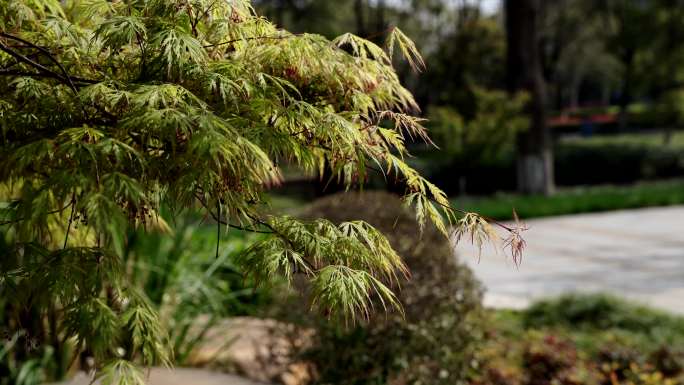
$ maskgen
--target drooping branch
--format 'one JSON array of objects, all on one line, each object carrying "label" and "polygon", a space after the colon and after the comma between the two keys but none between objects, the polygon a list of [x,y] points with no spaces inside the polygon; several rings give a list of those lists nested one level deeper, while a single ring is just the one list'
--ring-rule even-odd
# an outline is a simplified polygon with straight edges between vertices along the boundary
[{"label": "drooping branch", "polygon": [[[38,50],[49,58],[54,63],[58,66],[63,75],[58,77],[60,80],[65,81],[74,92],[77,93],[77,89],[67,72],[58,60],[55,59],[49,51],[44,48],[27,41],[21,38],[8,34],[4,32],[0,32],[0,37],[4,37],[10,39],[18,41]],[[14,57],[45,72],[52,71],[36,62],[14,51],[9,47],[1,43],[0,44],[0,48]]]},{"label": "drooping branch", "polygon": [[4,44],[0,42],[0,50],[4,51],[19,61],[29,65],[53,77],[62,81],[68,81],[63,76],[34,61],[23,55],[13,50]]},{"label": "drooping branch", "polygon": [[[63,81],[63,78],[59,76],[59,74],[52,72],[31,72],[16,70],[6,69],[2,69],[0,72],[0,76],[20,76],[36,78],[53,78],[58,80]],[[80,77],[71,76],[71,79],[77,83],[84,83],[95,84],[100,82],[97,80],[89,79]]]},{"label": "drooping branch", "polygon": [[[428,195],[424,194],[427,199],[431,202],[438,205],[446,210],[452,211],[463,215],[468,214],[474,214],[465,210],[453,207],[439,202],[432,197]],[[488,222],[496,225],[508,232],[513,232],[520,229],[514,228],[492,218],[478,214],[477,215],[484,219]],[[384,171],[370,165],[366,165],[365,167],[377,173],[382,175],[386,175]],[[398,178],[394,180],[398,182],[404,182]],[[527,228],[523,228],[523,230],[527,230]],[[417,192],[416,190],[411,192]]]},{"label": "drooping branch", "polygon": [[[429,201],[443,208],[446,214],[453,213],[463,214],[463,218],[472,217],[483,220],[487,224],[491,223],[506,231],[509,235],[505,238],[502,238],[503,242],[503,249],[508,248],[515,264],[517,267],[521,263],[524,250],[526,246],[526,242],[521,234],[529,229],[527,225],[520,221],[514,208],[513,212],[515,223],[513,227],[492,218],[447,205],[440,202],[436,199],[428,194],[417,191],[411,190],[412,192],[421,194]],[[383,171],[371,166],[365,166],[374,171],[385,175]],[[398,178],[397,181],[404,182]]]},{"label": "drooping branch", "polygon": [[292,33],[292,34],[289,33],[284,35],[272,35],[262,36],[244,37],[213,44],[205,45],[204,44],[203,48],[208,48],[221,46],[230,44],[242,41],[263,40],[279,40],[293,38],[299,36],[303,36],[303,34],[296,34]]},{"label": "drooping branch", "polygon": [[19,37],[0,31],[0,37],[15,40],[37,50],[43,54],[59,68],[62,74],[60,74],[50,69],[22,54],[17,52],[7,45],[0,42],[0,50],[4,51],[19,61],[29,65],[45,74],[45,77],[51,77],[59,80],[66,84],[77,94],[78,90],[73,80],[89,83],[96,83],[100,81],[71,76],[60,62],[54,57],[50,51],[42,47]]},{"label": "drooping branch", "polygon": [[71,210],[65,235],[64,243],[63,245],[63,249],[66,249],[68,243],[69,235],[74,217],[75,210],[76,206],[76,202],[75,193],[72,193],[71,201],[70,202],[71,206]]},{"label": "drooping branch", "polygon": [[[209,214],[217,223],[239,230],[256,233],[269,234],[273,234],[275,231],[264,231],[233,224],[220,218],[220,216],[218,216],[208,207],[207,203],[199,194],[195,194],[195,196],[202,206],[206,209]],[[261,221],[254,221],[259,224],[265,225],[269,227],[265,222]],[[254,220],[254,218],[250,217],[251,218]]]},{"label": "drooping branch", "polygon": [[[73,202],[70,201],[70,203],[61,208],[46,212],[45,215],[50,215],[60,213],[64,211],[66,209],[73,205]],[[21,222],[28,219],[29,218],[18,218],[11,220],[7,220],[0,222],[0,226],[16,223]]]}]

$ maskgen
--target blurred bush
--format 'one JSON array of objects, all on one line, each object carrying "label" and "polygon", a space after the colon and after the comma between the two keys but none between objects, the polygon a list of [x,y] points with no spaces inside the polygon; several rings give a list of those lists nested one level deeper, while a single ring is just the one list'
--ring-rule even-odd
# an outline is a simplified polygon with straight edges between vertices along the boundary
[{"label": "blurred bush", "polygon": [[529,385],[589,385],[598,383],[598,376],[590,370],[586,362],[581,361],[575,344],[566,338],[553,334],[527,333],[527,342],[522,357],[522,365],[525,369],[524,384]]},{"label": "blurred bush", "polygon": [[490,90],[474,87],[471,92],[474,103],[474,110],[470,116],[463,116],[453,109],[449,107],[438,106],[430,107],[428,111],[428,119],[431,138],[439,146],[443,153],[455,160],[459,160],[467,162],[477,162],[500,157],[514,148],[516,134],[527,129],[528,120],[522,112],[529,98],[524,92],[513,97],[504,91],[496,90]]},{"label": "blurred bush", "polygon": [[604,295],[582,295],[578,294],[534,303],[531,308],[521,311],[499,310],[487,312],[485,316],[485,338],[475,357],[478,367],[469,379],[470,385],[552,385],[684,385],[684,342],[684,331],[681,327],[684,318],[636,305]]},{"label": "blurred bush", "polygon": [[608,295],[599,294],[583,295],[571,294],[555,299],[538,302],[522,313],[523,323],[527,328],[533,328],[557,326],[570,327],[576,329],[594,329],[598,330],[619,329],[632,332],[662,337],[663,334],[684,335],[684,319],[656,310],[630,303]]},{"label": "blurred bush", "polygon": [[[684,175],[684,133],[674,132],[668,144],[664,146],[662,135],[650,134],[622,134],[607,136],[577,137],[560,139],[554,146],[555,181],[557,185],[562,186],[609,184],[624,184],[642,181],[680,177]],[[500,191],[510,191],[515,189],[515,157],[513,149],[501,146],[500,153],[491,156],[473,157],[466,161],[451,156],[420,166],[431,179],[452,195],[463,191],[458,179],[463,177],[467,181],[465,191],[469,194],[482,194]]]},{"label": "blurred bush", "polygon": [[452,199],[452,206],[499,220],[509,220],[513,219],[512,207],[520,217],[526,219],[546,216],[629,209],[636,208],[684,204],[684,180],[680,179],[659,181],[643,182],[630,185],[619,185],[583,186],[563,189],[551,196],[531,195],[527,196],[507,193],[499,193],[485,197],[456,197]]},{"label": "blurred bush", "polygon": [[645,136],[642,141],[632,135],[629,140],[621,140],[621,136],[612,137],[586,138],[580,138],[569,140],[565,140],[556,145],[555,152],[556,182],[560,185],[569,185],[615,183],[631,183],[639,180],[668,178],[684,175],[684,153],[680,145],[665,146],[660,143],[654,143]]},{"label": "blurred bush", "polygon": [[665,122],[666,131],[665,132],[664,143],[670,143],[672,139],[674,129],[679,129],[684,127],[684,88],[679,87],[665,92],[659,97],[656,105],[653,109],[660,119]]},{"label": "blurred bush", "polygon": [[662,346],[650,354],[649,361],[653,363],[655,369],[664,374],[665,376],[672,377],[681,375],[684,371],[684,350],[684,346],[673,347],[671,346]]},{"label": "blurred bush", "polygon": [[[404,308],[405,318],[400,314],[378,314],[359,324],[351,326],[321,318],[302,317],[306,312],[296,310],[296,306],[306,306],[304,301],[286,304],[279,312],[282,319],[316,331],[312,346],[299,353],[301,357],[313,363],[320,383],[355,384],[462,384],[470,369],[475,346],[482,334],[478,320],[481,308],[482,287],[469,269],[456,261],[448,241],[433,228],[426,228],[422,235],[412,214],[403,207],[398,197],[382,192],[359,193],[342,193],[322,198],[306,208],[301,215],[307,218],[323,217],[335,222],[357,219],[365,220],[383,232],[409,268],[412,277],[406,282],[402,282],[398,296]],[[383,306],[378,301],[375,308]]]},{"label": "blurred bush", "polygon": [[612,381],[616,380],[621,382],[627,379],[635,369],[641,367],[645,364],[644,354],[633,348],[614,343],[610,343],[601,347],[597,355],[597,362],[601,370],[606,377]]}]

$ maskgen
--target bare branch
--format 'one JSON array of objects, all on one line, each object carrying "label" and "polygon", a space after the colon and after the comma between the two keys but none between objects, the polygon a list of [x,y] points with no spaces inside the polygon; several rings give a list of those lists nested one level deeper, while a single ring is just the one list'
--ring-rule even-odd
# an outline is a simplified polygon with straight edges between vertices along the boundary
[{"label": "bare branch", "polygon": [[[30,42],[19,37],[8,34],[0,31],[0,36],[20,42],[38,50],[45,55],[54,63],[55,63],[63,74],[63,78],[67,81],[69,86],[76,93],[78,91],[65,68],[62,65],[48,50],[40,46],[34,44]],[[5,46],[7,49],[11,49],[9,47]],[[32,63],[39,64],[34,62]]]},{"label": "bare branch", "polygon": [[[223,220],[219,217],[209,208],[207,204],[201,196],[197,194],[194,195],[197,199],[215,221],[226,226],[240,230],[245,231],[257,233],[269,234],[273,234],[275,231],[264,231],[245,227],[233,224]],[[257,223],[264,225],[272,229],[269,225],[261,221],[257,221]]]},{"label": "bare branch", "polygon": [[[46,215],[50,215],[60,213],[71,206],[74,202],[70,202],[70,203],[61,208],[50,211],[47,212]],[[0,222],[0,226],[16,223],[26,220],[28,219],[26,218],[19,218],[12,220],[8,220]]]},{"label": "bare branch", "polygon": [[59,80],[68,85],[76,94],[79,90],[74,83],[74,80],[89,83],[96,83],[99,81],[82,78],[74,77],[70,75],[59,61],[53,56],[51,52],[43,47],[32,43],[19,37],[8,34],[0,31],[0,36],[20,42],[43,53],[51,61],[59,68],[62,73],[61,75],[40,64],[26,56],[15,51],[7,45],[0,43],[0,49],[12,56],[19,61],[32,66],[47,75],[44,77],[51,77]]},{"label": "bare branch", "polygon": [[300,34],[290,34],[286,35],[270,36],[265,36],[247,37],[230,40],[214,44],[204,45],[203,48],[208,48],[220,46],[242,41],[261,40],[266,40],[270,39],[277,40],[291,38],[302,35]]},{"label": "bare branch", "polygon": [[[0,72],[0,76],[21,76],[37,78],[53,78],[57,79],[61,81],[63,80],[59,75],[53,72],[49,73],[44,72],[42,73],[38,73],[22,71],[18,70],[2,69]],[[71,76],[72,80],[78,83],[84,83],[95,84],[101,82],[97,80]]]}]

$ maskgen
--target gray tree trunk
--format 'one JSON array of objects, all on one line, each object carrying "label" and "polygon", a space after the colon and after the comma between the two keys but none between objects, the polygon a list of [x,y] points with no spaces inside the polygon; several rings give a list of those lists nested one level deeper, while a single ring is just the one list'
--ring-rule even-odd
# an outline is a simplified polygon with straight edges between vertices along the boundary
[{"label": "gray tree trunk", "polygon": [[545,87],[540,58],[538,27],[541,4],[541,0],[505,0],[507,47],[507,80],[509,92],[527,91],[532,99],[527,107],[527,112],[530,118],[530,125],[528,130],[520,134],[517,139],[517,183],[519,192],[526,194],[538,194],[551,195],[554,190],[554,178],[552,144],[551,135],[546,123],[546,102]]}]

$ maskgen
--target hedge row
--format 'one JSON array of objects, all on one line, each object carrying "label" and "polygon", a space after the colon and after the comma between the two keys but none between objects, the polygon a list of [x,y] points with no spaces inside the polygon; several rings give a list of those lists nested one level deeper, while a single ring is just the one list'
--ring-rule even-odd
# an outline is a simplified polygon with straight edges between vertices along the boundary
[{"label": "hedge row", "polygon": [[[558,141],[554,149],[555,179],[557,186],[570,186],[604,184],[626,184],[644,180],[652,180],[679,177],[684,176],[684,147],[680,142],[678,135],[675,142],[665,145],[650,136],[646,138],[632,135],[628,136],[601,137]],[[423,162],[423,169],[431,179],[453,196],[463,192],[474,195],[493,193],[497,191],[515,191],[515,162],[513,153],[509,152],[492,159],[487,159],[475,162],[469,159],[455,158],[441,161],[437,158]]]}]

